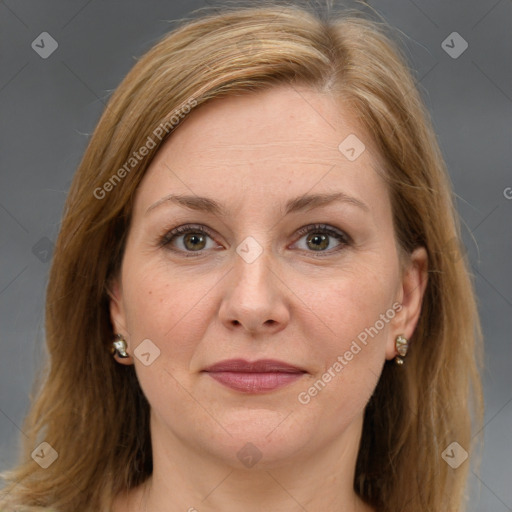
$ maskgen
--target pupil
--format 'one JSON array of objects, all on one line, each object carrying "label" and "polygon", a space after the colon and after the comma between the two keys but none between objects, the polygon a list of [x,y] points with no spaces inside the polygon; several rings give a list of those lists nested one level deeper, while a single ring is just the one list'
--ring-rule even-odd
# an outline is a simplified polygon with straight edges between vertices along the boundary
[{"label": "pupil", "polygon": [[328,241],[325,243],[327,239],[326,235],[320,235],[316,234],[318,235],[313,235],[310,239],[313,243],[315,247],[319,248],[326,248],[328,245]]},{"label": "pupil", "polygon": [[203,235],[191,234],[190,234],[186,236],[185,243],[187,246],[188,248],[187,242],[189,242],[192,240],[194,240],[189,248],[197,248],[196,242],[199,241],[200,244],[202,240],[203,241],[205,241],[201,239],[203,239]]}]

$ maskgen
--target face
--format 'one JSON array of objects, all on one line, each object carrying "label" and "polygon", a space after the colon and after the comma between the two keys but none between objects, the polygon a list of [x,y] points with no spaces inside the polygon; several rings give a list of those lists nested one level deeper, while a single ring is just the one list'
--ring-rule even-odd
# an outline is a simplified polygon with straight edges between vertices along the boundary
[{"label": "face", "polygon": [[[238,465],[237,453],[249,441],[264,455],[263,463],[306,458],[340,439],[356,424],[360,426],[364,408],[377,383],[385,360],[396,356],[394,341],[398,334],[411,337],[417,320],[425,283],[420,280],[425,251],[414,252],[409,265],[401,273],[387,187],[377,171],[378,159],[370,140],[346,109],[331,96],[305,89],[282,87],[247,95],[214,100],[191,114],[157,153],[137,191],[121,272],[112,289],[111,315],[116,331],[125,335],[129,353],[139,355],[121,363],[135,364],[136,374],[152,409],[152,434],[169,444],[179,443]],[[230,386],[217,378],[234,376],[203,371],[213,364],[234,358],[279,360],[300,369],[300,373],[232,378]],[[332,200],[296,201],[306,196],[338,195]],[[360,140],[352,139],[338,146],[352,133]],[[188,200],[170,199],[176,196],[190,196]]]}]

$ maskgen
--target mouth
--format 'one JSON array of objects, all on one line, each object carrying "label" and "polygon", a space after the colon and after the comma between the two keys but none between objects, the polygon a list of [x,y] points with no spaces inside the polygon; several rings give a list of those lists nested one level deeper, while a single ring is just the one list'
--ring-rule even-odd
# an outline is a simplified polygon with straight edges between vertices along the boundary
[{"label": "mouth", "polygon": [[246,393],[259,393],[272,391],[281,388],[298,380],[307,373],[304,369],[298,367],[281,361],[268,359],[251,362],[241,359],[232,359],[217,363],[203,370],[208,375],[221,384],[234,390]]}]

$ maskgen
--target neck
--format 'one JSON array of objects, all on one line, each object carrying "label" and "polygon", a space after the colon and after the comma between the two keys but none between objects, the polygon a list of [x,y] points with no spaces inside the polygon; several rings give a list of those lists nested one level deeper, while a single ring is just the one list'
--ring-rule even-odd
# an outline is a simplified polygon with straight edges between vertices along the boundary
[{"label": "neck", "polygon": [[275,512],[289,512],[293,510],[322,510],[326,512],[375,512],[363,502],[353,489],[354,473],[362,426],[362,416],[357,418],[344,432],[342,436],[310,451],[307,447],[298,451],[294,457],[287,457],[280,461],[276,454],[276,449],[269,446],[268,453],[274,453],[273,457],[266,460],[264,456],[255,464],[247,468],[219,458],[197,446],[191,446],[176,438],[152,416],[151,425],[153,448],[153,474],[143,485],[129,493],[124,501],[117,500],[119,507],[112,511],[147,512],[233,512],[241,510],[255,512],[263,509]]}]

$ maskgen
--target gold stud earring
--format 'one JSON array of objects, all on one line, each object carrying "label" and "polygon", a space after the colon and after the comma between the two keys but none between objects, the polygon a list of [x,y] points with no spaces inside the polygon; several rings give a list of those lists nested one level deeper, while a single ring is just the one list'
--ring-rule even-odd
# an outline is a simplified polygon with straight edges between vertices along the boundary
[{"label": "gold stud earring", "polygon": [[408,348],[408,340],[404,337],[402,335],[398,335],[395,340],[395,347],[399,355],[395,357],[395,362],[399,365],[403,365],[404,361],[404,360],[401,358],[406,356]]},{"label": "gold stud earring", "polygon": [[126,358],[130,357],[128,353],[126,352],[127,346],[126,341],[122,335],[120,334],[116,334],[115,339],[112,344],[111,351],[112,355],[117,355],[121,358]]}]

